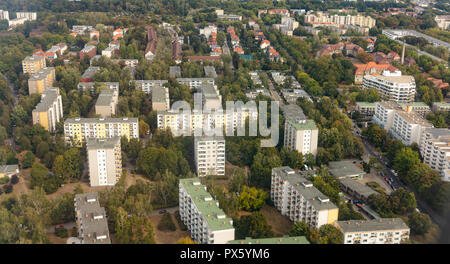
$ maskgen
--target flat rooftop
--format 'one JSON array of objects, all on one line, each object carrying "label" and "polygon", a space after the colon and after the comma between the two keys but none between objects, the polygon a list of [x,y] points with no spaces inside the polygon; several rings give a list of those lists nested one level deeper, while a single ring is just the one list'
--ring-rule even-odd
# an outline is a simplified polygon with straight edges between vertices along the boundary
[{"label": "flat rooftop", "polygon": [[226,230],[230,229],[234,229],[231,218],[227,217],[222,209],[220,209],[217,203],[210,194],[210,193],[206,191],[206,186],[203,185],[198,178],[188,178],[186,179],[180,179],[180,183],[191,197],[197,208],[201,214],[208,224],[209,228],[214,231]]},{"label": "flat rooftop", "polygon": [[322,193],[309,181],[303,176],[297,173],[289,167],[285,166],[283,167],[273,168],[272,170],[275,174],[280,176],[283,181],[286,181],[298,191],[304,198],[306,200],[318,211],[323,210],[337,209],[338,207],[333,203],[329,199],[329,198]]},{"label": "flat rooftop", "polygon": [[300,120],[305,120],[306,118],[306,116],[304,114],[302,109],[298,105],[294,104],[288,104],[287,106],[286,104],[283,110],[284,116],[286,120],[291,120],[295,121]]},{"label": "flat rooftop", "polygon": [[98,149],[108,149],[115,148],[117,144],[120,144],[120,137],[114,137],[110,138],[87,138],[86,143],[87,150]]},{"label": "flat rooftop", "polygon": [[355,177],[365,173],[362,169],[357,166],[350,161],[330,161],[328,165],[331,175],[338,178],[345,177]]},{"label": "flat rooftop", "polygon": [[341,179],[339,182],[347,188],[355,192],[364,197],[368,197],[373,194],[377,194],[378,193],[366,185],[362,184],[357,181],[350,178],[344,178],[346,179]]},{"label": "flat rooftop", "polygon": [[59,95],[59,91],[58,88],[49,88],[45,90],[45,91],[41,96],[41,101],[38,103],[33,111],[44,112],[48,110],[55,102],[57,99]]},{"label": "flat rooftop", "polygon": [[138,122],[138,118],[134,118],[130,117],[131,118],[126,117],[120,118],[114,118],[108,117],[106,118],[70,118],[66,119],[65,123],[81,123],[79,124],[86,123],[125,123],[123,122],[130,123],[136,123]]},{"label": "flat rooftop", "polygon": [[341,229],[344,233],[351,232],[364,232],[379,231],[402,230],[409,230],[409,228],[404,221],[400,218],[379,218],[381,219],[367,220],[357,220],[337,221],[336,223]]}]

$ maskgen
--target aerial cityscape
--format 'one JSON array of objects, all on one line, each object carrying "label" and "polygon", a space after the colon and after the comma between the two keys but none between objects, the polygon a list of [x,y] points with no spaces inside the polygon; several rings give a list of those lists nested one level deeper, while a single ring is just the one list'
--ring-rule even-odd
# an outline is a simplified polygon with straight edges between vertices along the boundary
[{"label": "aerial cityscape", "polygon": [[0,0],[0,244],[220,244],[224,245],[273,244],[450,244],[450,2],[445,0],[131,0]]}]

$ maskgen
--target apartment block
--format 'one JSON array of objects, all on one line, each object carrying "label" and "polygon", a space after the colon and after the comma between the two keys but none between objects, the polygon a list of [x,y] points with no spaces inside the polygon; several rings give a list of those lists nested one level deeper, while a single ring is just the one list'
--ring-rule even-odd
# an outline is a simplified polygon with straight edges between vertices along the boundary
[{"label": "apartment block", "polygon": [[366,64],[354,64],[355,68],[356,68],[355,73],[355,78],[354,80],[355,84],[361,84],[363,83],[363,79],[365,75],[377,75],[382,74],[386,76],[400,76],[402,75],[401,71],[396,68],[390,64],[386,63],[387,64],[378,64],[375,62],[371,61]]},{"label": "apartment block", "polygon": [[381,75],[377,76],[371,75],[365,75],[363,79],[363,88],[375,88],[383,99],[393,101],[400,103],[406,103],[413,102],[416,91],[416,86],[415,81],[413,76],[385,76]]},{"label": "apartment block", "polygon": [[111,116],[116,114],[116,110],[118,102],[118,92],[114,90],[107,89],[103,89],[100,93],[96,102],[95,107],[95,113],[100,116],[104,118],[107,117],[111,117]]},{"label": "apartment block", "polygon": [[208,84],[203,84],[198,88],[197,92],[201,93],[201,98],[203,106],[203,110],[204,109],[208,111],[214,111],[222,108],[222,97],[219,92],[214,85]]},{"label": "apartment block", "polygon": [[169,74],[171,78],[180,78],[181,76],[181,67],[177,66],[170,66],[169,69]]},{"label": "apartment block", "polygon": [[[96,88],[95,84],[97,84],[94,82],[79,82],[77,86],[78,89],[84,91],[90,90],[92,94],[94,94],[96,89],[97,88],[104,88],[118,92],[119,92],[119,82],[99,82],[97,83],[98,85]],[[94,76],[86,78],[86,81],[87,80],[94,78],[92,77]],[[85,75],[85,77],[89,76],[87,75]]]},{"label": "apartment block", "polygon": [[158,128],[164,130],[170,128],[174,136],[185,135],[192,134],[199,129],[210,129],[219,128],[221,132],[224,127],[228,133],[233,133],[237,130],[245,128],[247,117],[250,121],[258,119],[258,114],[257,110],[248,109],[244,107],[241,108],[237,108],[231,113],[222,110],[214,111],[196,111],[195,109],[186,113],[179,111],[171,110],[163,112],[159,112],[157,116],[158,122]]},{"label": "apartment block", "polygon": [[68,143],[72,143],[78,146],[83,144],[87,138],[111,138],[116,136],[120,137],[124,136],[128,139],[135,138],[139,138],[138,118],[132,118],[124,117],[122,118],[67,118],[64,124],[64,131],[65,141]]},{"label": "apartment block", "polygon": [[96,73],[100,70],[100,67],[89,66],[82,75],[81,78],[81,82],[92,82],[94,81],[94,77]]},{"label": "apartment block", "polygon": [[421,154],[423,158],[423,162],[431,167],[431,168],[439,171],[441,175],[441,180],[446,182],[450,182],[450,130],[446,128],[432,128],[430,129],[426,129],[422,134],[421,140],[419,146]]},{"label": "apartment block", "polygon": [[412,102],[410,103],[402,103],[400,104],[403,110],[408,110],[409,109],[413,111],[423,118],[426,117],[427,114],[431,112],[431,110],[429,106],[426,103],[422,102]]},{"label": "apartment block", "polygon": [[297,173],[292,169],[285,166],[285,167],[272,168],[271,185],[271,198],[273,201],[276,208],[280,211],[282,215],[288,216],[290,220],[295,222],[300,221],[304,221],[311,227],[318,228],[323,225],[328,224],[333,224],[338,218],[338,207],[332,203],[328,197],[323,194],[309,181],[303,176]]},{"label": "apartment block", "polygon": [[204,69],[205,77],[214,78],[214,79],[217,78],[217,74],[214,66],[204,66]]},{"label": "apartment block", "polygon": [[25,18],[30,21],[36,20],[37,18],[37,13],[35,12],[16,12],[16,17],[19,18]]},{"label": "apartment block", "polygon": [[104,208],[100,206],[97,192],[89,192],[91,193],[76,194],[74,200],[75,214],[76,222],[78,233],[78,237],[81,241],[81,244],[111,244],[111,242],[106,215],[106,212]]},{"label": "apartment block", "polygon": [[181,219],[191,233],[191,238],[195,241],[202,244],[224,244],[235,239],[235,232],[232,219],[227,217],[224,212],[220,209],[219,204],[210,194],[205,186],[201,184],[198,178],[189,178],[187,179],[180,179],[179,186],[179,211]]},{"label": "apartment block", "polygon": [[450,30],[450,15],[437,15],[439,16],[435,16],[435,18],[434,18],[436,22],[438,27],[442,30]]},{"label": "apartment block", "polygon": [[0,10],[0,20],[9,20],[9,12],[6,10]]},{"label": "apartment block", "polygon": [[87,138],[86,144],[88,160],[90,183],[90,187],[103,186],[114,186],[121,176],[122,172],[122,163],[121,146],[120,137],[112,137],[114,138],[95,139]]},{"label": "apartment block", "polygon": [[26,74],[26,73],[33,74],[37,73],[41,69],[46,67],[46,62],[45,57],[41,56],[31,55],[33,56],[28,56],[22,61],[23,73]]},{"label": "apartment block", "polygon": [[305,16],[305,22],[311,24],[322,24],[345,25],[349,25],[365,27],[370,28],[374,27],[376,23],[375,19],[369,16],[364,16],[358,15],[354,16],[350,15],[328,15],[321,12],[309,11]]},{"label": "apartment block", "polygon": [[195,162],[197,170],[197,173],[199,177],[210,175],[225,175],[225,141],[224,137],[208,137],[204,136],[202,137],[195,137],[194,141],[195,151]]},{"label": "apartment block", "polygon": [[152,110],[157,111],[168,111],[170,108],[170,103],[169,88],[162,86],[156,86],[151,89],[151,96]]},{"label": "apartment block", "polygon": [[450,103],[444,102],[434,102],[432,106],[432,110],[435,112],[440,111],[450,111]]},{"label": "apartment block", "polygon": [[208,84],[215,85],[215,83],[214,78],[177,78],[176,80],[180,83],[186,85],[192,89],[194,88],[196,89],[200,87],[200,86],[204,84]]},{"label": "apartment block", "polygon": [[34,94],[40,94],[44,93],[47,88],[53,87],[53,83],[55,80],[55,69],[52,67],[46,67],[39,70],[35,73],[31,75],[32,76],[28,79],[28,83],[29,95]]},{"label": "apartment block", "polygon": [[377,102],[376,105],[375,113],[373,116],[373,122],[383,129],[388,130],[392,127],[394,118],[395,111],[399,110],[401,109],[400,105],[394,102],[388,101],[384,101],[380,102]]},{"label": "apartment block", "polygon": [[402,141],[406,145],[410,145],[413,143],[421,144],[420,143],[421,136],[424,130],[434,126],[419,115],[411,110],[409,107],[408,110],[399,110],[394,113],[393,125],[390,131],[394,137]]},{"label": "apartment block", "polygon": [[358,111],[362,116],[366,118],[370,117],[371,118],[374,116],[376,107],[376,102],[357,102],[356,104],[355,111]]},{"label": "apartment block", "polygon": [[344,244],[399,244],[408,240],[409,241],[410,229],[401,218],[379,218],[381,219],[369,220],[356,220],[338,221],[334,224],[344,234]]},{"label": "apartment block", "polygon": [[145,93],[148,94],[149,94],[152,92],[152,88],[155,87],[164,87],[164,84],[169,82],[167,81],[169,80],[135,80],[134,82],[136,86],[136,89],[141,90]]},{"label": "apartment block", "polygon": [[285,126],[284,145],[287,149],[292,150],[296,150],[303,154],[307,154],[311,153],[315,156],[317,154],[318,134],[318,128],[313,120],[307,119],[303,113],[302,109],[298,106],[294,104],[284,106]]},{"label": "apartment block", "polygon": [[59,88],[48,88],[41,96],[41,100],[32,112],[33,125],[39,124],[43,127],[48,131],[52,133],[56,131],[56,125],[63,117],[63,111],[62,100],[61,96],[59,92]]}]

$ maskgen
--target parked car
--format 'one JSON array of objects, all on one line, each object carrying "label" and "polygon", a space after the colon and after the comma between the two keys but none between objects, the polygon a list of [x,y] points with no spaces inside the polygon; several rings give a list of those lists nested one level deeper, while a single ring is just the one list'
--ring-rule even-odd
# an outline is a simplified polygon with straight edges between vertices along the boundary
[{"label": "parked car", "polygon": [[389,178],[385,177],[384,176],[384,180],[388,183],[389,183]]},{"label": "parked car", "polygon": [[159,214],[164,214],[168,211],[164,209],[162,210],[161,211],[160,209]]},{"label": "parked car", "polygon": [[362,203],[358,200],[353,200],[353,204],[355,204],[356,205]]}]

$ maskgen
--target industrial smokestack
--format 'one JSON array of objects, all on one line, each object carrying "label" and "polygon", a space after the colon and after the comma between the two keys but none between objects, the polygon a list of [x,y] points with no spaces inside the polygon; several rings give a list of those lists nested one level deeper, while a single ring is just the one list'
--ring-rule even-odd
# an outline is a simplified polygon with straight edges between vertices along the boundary
[{"label": "industrial smokestack", "polygon": [[406,46],[405,42],[405,38],[403,41],[403,47],[402,51],[401,64],[403,65],[404,64],[405,50]]}]

